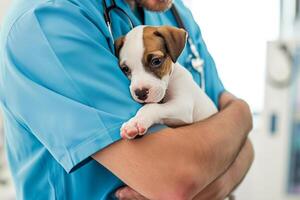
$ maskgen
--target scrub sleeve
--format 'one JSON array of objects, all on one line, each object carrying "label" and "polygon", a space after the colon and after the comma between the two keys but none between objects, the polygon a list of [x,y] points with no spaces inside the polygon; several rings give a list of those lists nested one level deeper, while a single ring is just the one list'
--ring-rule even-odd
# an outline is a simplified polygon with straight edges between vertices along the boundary
[{"label": "scrub sleeve", "polygon": [[83,10],[68,2],[57,3],[49,2],[27,12],[14,24],[7,41],[7,56],[12,64],[3,72],[9,74],[3,79],[11,84],[4,89],[6,96],[5,103],[16,120],[25,127],[43,144],[55,159],[68,173],[78,164],[96,152],[120,139],[119,131],[121,124],[135,114],[140,105],[132,100],[128,88],[129,82],[119,68],[117,59],[111,52],[106,37],[102,35],[98,28]]}]

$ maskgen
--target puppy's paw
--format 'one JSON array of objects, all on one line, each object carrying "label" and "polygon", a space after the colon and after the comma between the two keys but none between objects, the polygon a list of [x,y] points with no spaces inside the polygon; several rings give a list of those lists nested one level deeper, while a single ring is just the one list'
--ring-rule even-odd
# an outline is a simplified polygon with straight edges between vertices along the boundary
[{"label": "puppy's paw", "polygon": [[127,122],[123,124],[120,131],[121,131],[121,137],[124,139],[133,139],[138,135],[144,135],[147,131],[149,127],[145,121],[137,118],[138,117],[134,117]]}]

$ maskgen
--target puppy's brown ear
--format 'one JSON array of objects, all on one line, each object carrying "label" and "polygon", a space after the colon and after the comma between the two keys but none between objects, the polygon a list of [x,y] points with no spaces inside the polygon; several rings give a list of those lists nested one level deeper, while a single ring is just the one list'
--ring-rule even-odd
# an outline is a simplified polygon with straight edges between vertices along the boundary
[{"label": "puppy's brown ear", "polygon": [[114,42],[115,53],[116,57],[120,57],[119,56],[120,51],[123,46],[125,39],[125,37],[123,36],[119,38]]},{"label": "puppy's brown ear", "polygon": [[156,31],[153,33],[156,35],[163,38],[165,42],[167,50],[173,62],[175,63],[183,50],[185,46],[187,38],[187,32],[183,29],[181,29],[169,26],[160,26],[162,27],[158,27]]}]

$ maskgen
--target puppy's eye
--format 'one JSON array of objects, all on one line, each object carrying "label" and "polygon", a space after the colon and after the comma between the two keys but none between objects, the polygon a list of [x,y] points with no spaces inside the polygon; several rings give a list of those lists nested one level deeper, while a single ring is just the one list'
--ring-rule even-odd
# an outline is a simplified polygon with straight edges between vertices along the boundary
[{"label": "puppy's eye", "polygon": [[126,76],[130,75],[131,71],[129,67],[127,65],[123,65],[122,64],[121,69],[125,75],[128,75]]},{"label": "puppy's eye", "polygon": [[156,68],[160,67],[162,64],[164,60],[162,59],[164,58],[154,57],[156,58],[152,58],[150,63],[151,65],[151,67]]}]

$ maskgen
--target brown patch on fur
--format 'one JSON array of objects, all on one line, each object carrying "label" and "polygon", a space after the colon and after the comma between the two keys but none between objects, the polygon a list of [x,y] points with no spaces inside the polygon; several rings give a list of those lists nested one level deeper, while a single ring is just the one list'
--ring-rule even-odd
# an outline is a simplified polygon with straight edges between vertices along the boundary
[{"label": "brown patch on fur", "polygon": [[180,29],[175,27],[169,26],[160,26],[162,27],[158,27],[156,32],[154,33],[158,36],[162,37],[164,40],[168,53],[170,56],[173,62],[176,63],[177,60],[184,48],[186,43],[187,37],[187,33],[184,29]]},{"label": "brown patch on fur", "polygon": [[[143,66],[144,66],[146,71],[153,73],[156,76],[161,79],[166,75],[170,74],[172,70],[172,65],[173,63],[171,58],[168,54],[166,47],[166,45],[163,38],[156,35],[155,36],[155,32],[159,29],[156,27],[145,27],[143,31],[144,51],[144,52],[142,60]],[[152,68],[149,60],[149,56],[153,56],[158,57],[164,60],[162,66],[158,68]]]},{"label": "brown patch on fur", "polygon": [[116,57],[120,57],[119,56],[120,51],[123,46],[125,39],[125,37],[123,36],[119,38],[114,42],[115,53]]}]

